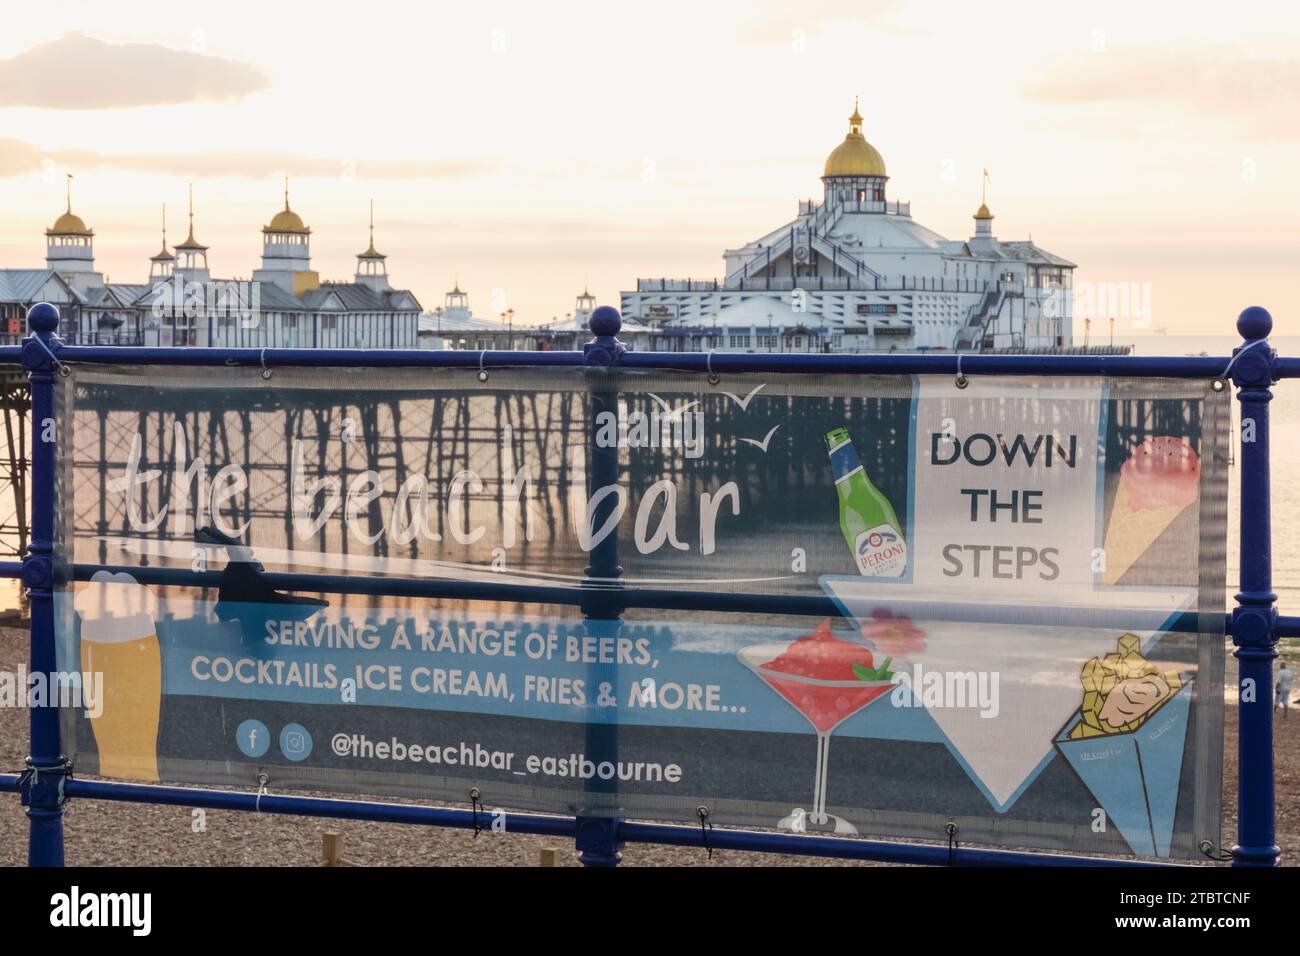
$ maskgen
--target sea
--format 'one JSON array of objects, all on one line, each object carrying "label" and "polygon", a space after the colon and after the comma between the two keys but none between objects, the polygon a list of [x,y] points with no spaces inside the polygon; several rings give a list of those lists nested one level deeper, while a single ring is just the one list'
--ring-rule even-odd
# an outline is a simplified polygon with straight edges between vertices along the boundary
[{"label": "sea", "polygon": [[[1300,380],[1283,380],[1274,387],[1274,397],[1270,405],[1270,436],[1273,564],[1274,591],[1278,595],[1280,613],[1300,614]],[[1233,348],[1240,346],[1240,338],[1233,336],[1152,336],[1127,339],[1117,338],[1115,343],[1131,345],[1137,356],[1230,356]],[[1234,448],[1234,463],[1229,472],[1228,582],[1229,606],[1237,584],[1239,569],[1239,531],[1236,517],[1239,513],[1240,491],[1239,448]],[[1281,336],[1269,340],[1280,356],[1300,356],[1300,336]],[[1239,436],[1240,406],[1233,401],[1233,439]]]}]

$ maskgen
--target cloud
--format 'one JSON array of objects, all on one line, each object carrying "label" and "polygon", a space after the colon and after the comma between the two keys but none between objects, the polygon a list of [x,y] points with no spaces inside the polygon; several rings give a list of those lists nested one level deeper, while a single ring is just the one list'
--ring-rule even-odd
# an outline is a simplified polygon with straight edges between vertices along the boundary
[{"label": "cloud", "polygon": [[494,164],[465,161],[366,159],[354,157],[324,157],[273,151],[238,151],[195,154],[108,154],[82,149],[46,149],[15,139],[0,138],[0,179],[43,171],[102,169],[172,175],[204,179],[225,178],[267,179],[285,174],[297,177],[402,180],[448,180],[461,179],[493,171]]},{"label": "cloud", "polygon": [[1058,58],[1039,72],[1023,89],[1028,99],[1068,106],[1107,104],[1129,105],[1140,108],[1171,109],[1197,117],[1231,122],[1247,139],[1300,140],[1300,113],[1294,106],[1295,91],[1300,88],[1300,60],[1250,57],[1233,48],[1223,46],[1181,51],[1150,48],[1124,48]]},{"label": "cloud", "polygon": [[751,5],[756,13],[740,25],[740,36],[745,42],[756,45],[764,45],[793,43],[820,34],[830,27],[848,22],[860,25],[883,26],[888,16],[903,7],[903,0],[805,0],[796,6],[785,0],[757,0]]},{"label": "cloud", "polygon": [[61,110],[93,110],[210,101],[235,101],[269,87],[269,78],[260,70],[247,64],[195,52],[175,50],[149,43],[114,44],[71,32],[58,39],[34,47],[0,63],[0,106],[34,107]]}]

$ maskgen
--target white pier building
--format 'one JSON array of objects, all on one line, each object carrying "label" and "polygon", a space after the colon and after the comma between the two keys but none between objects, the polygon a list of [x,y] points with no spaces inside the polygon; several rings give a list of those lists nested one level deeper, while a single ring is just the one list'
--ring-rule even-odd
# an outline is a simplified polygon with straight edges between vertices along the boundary
[{"label": "white pier building", "polygon": [[651,327],[650,348],[661,350],[822,351],[985,349],[1066,350],[1072,346],[1071,308],[1073,263],[1026,240],[1002,241],[993,234],[994,216],[983,203],[975,213],[973,234],[965,240],[950,240],[912,219],[911,203],[888,198],[885,160],[864,136],[856,103],[845,139],[827,157],[822,174],[823,200],[800,200],[795,219],[740,247],[724,251],[725,275],[719,279],[638,278],[636,290],[620,293],[623,316]]}]

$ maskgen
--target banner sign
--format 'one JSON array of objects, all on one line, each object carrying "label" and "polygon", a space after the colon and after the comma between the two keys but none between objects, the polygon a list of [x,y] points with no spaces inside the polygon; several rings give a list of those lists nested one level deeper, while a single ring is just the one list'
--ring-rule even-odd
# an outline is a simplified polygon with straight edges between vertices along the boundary
[{"label": "banner sign", "polygon": [[962,842],[1158,857],[1199,857],[1201,840],[1220,842],[1228,398],[1201,382],[1059,378],[973,379],[962,389],[949,377],[773,376],[542,370],[446,371],[275,371],[76,368],[62,395],[68,426],[61,438],[60,551],[74,573],[56,597],[61,665],[99,690],[92,706],[64,711],[65,746],[78,772],[130,779],[347,791],[423,798],[500,808],[694,822],[702,805],[715,823],[944,841],[951,822]]}]

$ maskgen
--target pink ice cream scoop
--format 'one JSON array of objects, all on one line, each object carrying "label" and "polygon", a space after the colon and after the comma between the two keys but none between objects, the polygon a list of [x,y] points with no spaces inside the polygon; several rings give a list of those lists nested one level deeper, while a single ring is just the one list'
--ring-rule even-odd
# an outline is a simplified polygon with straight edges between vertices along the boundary
[{"label": "pink ice cream scoop", "polygon": [[1147,439],[1133,450],[1129,458],[1121,467],[1121,481],[1126,487],[1130,504],[1134,509],[1143,510],[1168,507],[1185,507],[1197,500],[1199,492],[1200,464],[1198,454],[1184,439],[1170,436],[1160,436]]}]

